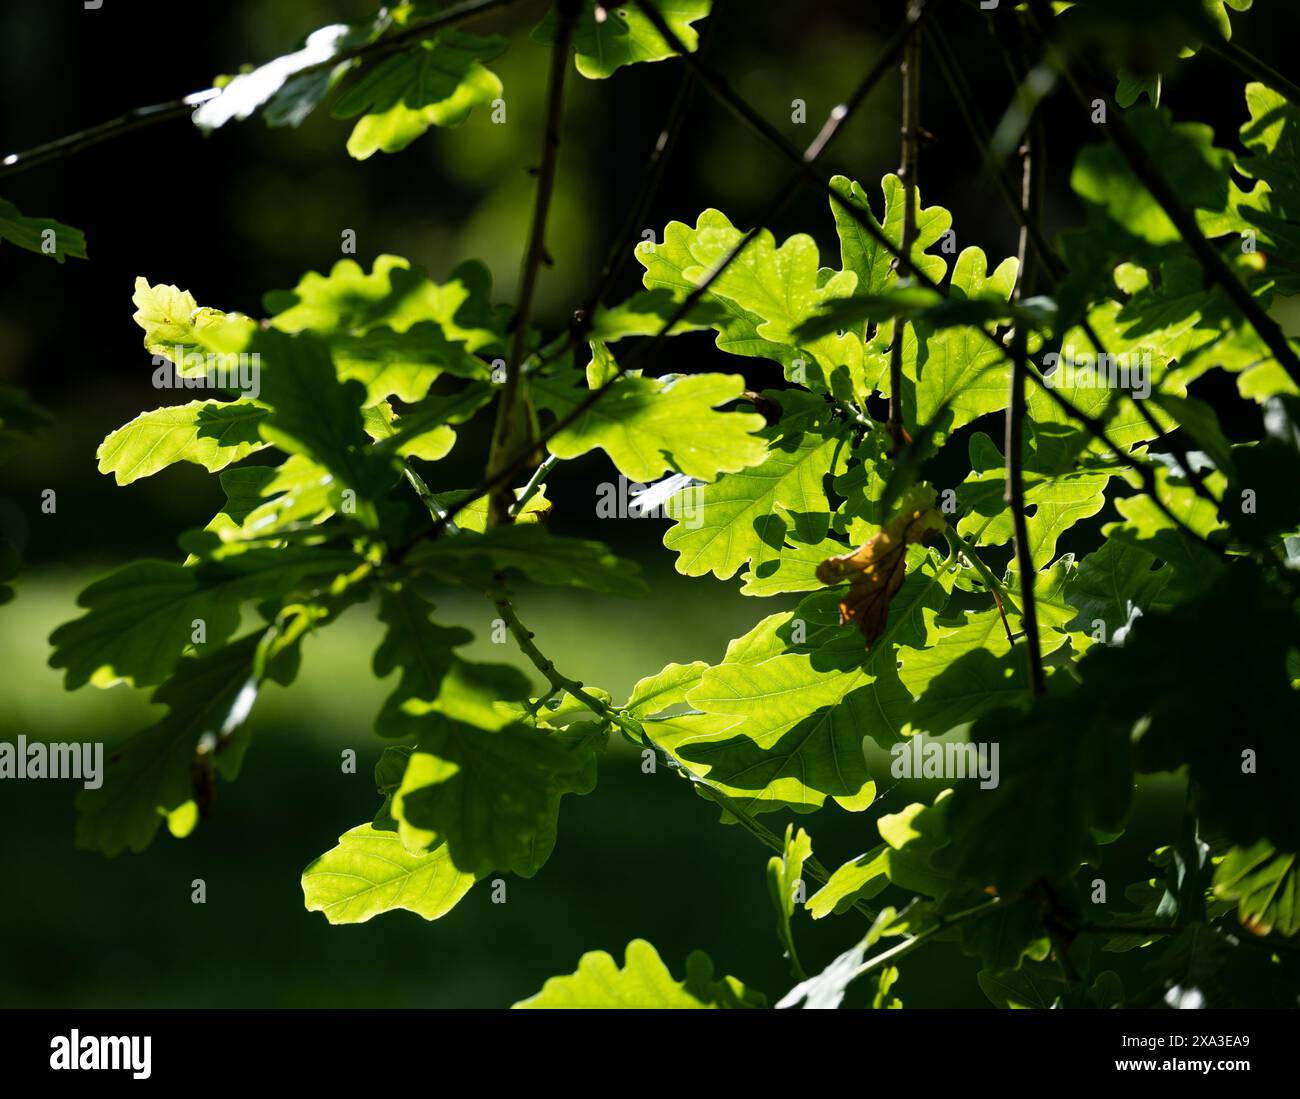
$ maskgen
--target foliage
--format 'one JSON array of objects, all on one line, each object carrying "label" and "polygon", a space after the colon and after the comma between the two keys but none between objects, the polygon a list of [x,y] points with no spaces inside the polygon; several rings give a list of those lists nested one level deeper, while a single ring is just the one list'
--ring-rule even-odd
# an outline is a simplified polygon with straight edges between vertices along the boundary
[{"label": "foliage", "polygon": [[[592,793],[610,733],[626,739],[775,850],[767,874],[793,982],[777,1006],[895,1005],[903,957],[934,939],[952,940],[981,961],[980,985],[997,1006],[1105,1006],[1229,1000],[1238,955],[1263,952],[1292,985],[1300,821],[1286,783],[1299,767],[1296,544],[1300,529],[1300,360],[1264,310],[1299,288],[1285,258],[1300,237],[1300,110],[1274,87],[1249,83],[1238,147],[1216,147],[1209,128],[1144,104],[1114,120],[1178,186],[1175,208],[1119,140],[1084,147],[1070,177],[1086,223],[1062,236],[1062,280],[1035,301],[1020,298],[1027,259],[947,247],[952,216],[892,173],[880,183],[825,177],[838,256],[821,255],[812,235],[746,231],[712,208],[635,246],[645,290],[553,338],[531,326],[528,306],[495,303],[487,269],[470,260],[441,284],[397,256],[340,264],[267,296],[259,319],[200,305],[183,289],[138,283],[135,301],[146,348],[187,376],[233,356],[257,364],[260,388],[145,412],[104,439],[98,467],[125,485],[187,461],[219,476],[228,501],[206,528],[181,535],[182,561],[135,561],[91,585],[50,642],[69,689],[123,682],[152,689],[166,716],[113,752],[102,789],[81,795],[77,843],[109,854],[146,847],[162,824],[184,836],[209,812],[215,782],[235,779],[248,746],[244,725],[264,681],[291,682],[304,638],[356,603],[375,607],[386,632],[372,670],[393,683],[375,726],[388,745],[375,774],[380,807],[303,872],[305,903],[333,923],[356,923],[399,908],[434,921],[485,880],[541,872],[557,840],[564,797]],[[515,610],[514,580],[628,596],[645,593],[637,568],[601,544],[553,532],[541,483],[554,465],[599,451],[588,464],[644,483],[665,475],[666,545],[682,575],[740,581],[747,596],[790,596],[711,664],[672,665],[643,679],[624,703],[567,678],[543,653]],[[405,3],[367,23],[322,29],[299,52],[221,83],[194,119],[205,129],[261,111],[271,125],[297,121],[335,92],[333,115],[355,120],[346,150],[357,159],[394,151],[500,97],[490,63],[509,43],[459,30],[437,6]],[[659,0],[618,8],[561,0],[532,35],[592,80],[694,49],[709,0]],[[631,940],[623,965],[597,951],[517,1007],[742,1007],[763,999],[695,953],[678,981],[647,942]],[[1139,778],[1173,772],[1187,784],[1186,816],[1156,858],[1167,879],[1133,884],[1133,913],[1098,895],[1105,849],[1123,836]],[[434,592],[452,586],[486,595],[543,681],[459,655],[471,634],[438,623]],[[1135,5],[1058,6],[1062,76],[1122,41]],[[790,811],[860,813],[867,852],[824,872],[803,826],[776,837],[760,818]],[[693,330],[772,382],[756,394],[738,373],[644,374],[650,349]],[[1160,64],[1230,28],[1224,6],[1167,2],[1156,22]],[[797,949],[800,911],[870,922],[823,971],[807,975]],[[499,426],[482,484],[447,484],[439,466],[470,419],[492,415]],[[932,794],[891,814],[879,811],[880,754],[915,758]],[[1232,439],[1194,386],[1213,374],[1233,375],[1256,437]],[[1150,395],[1065,366],[1062,351],[1092,359],[1117,351],[1149,370]],[[1101,948],[1149,947],[1149,985],[1124,989]],[[0,203],[0,236],[30,248],[41,225]],[[991,781],[944,769],[996,749]],[[1011,18],[1041,47],[1039,4]],[[60,225],[58,257],[85,254],[80,237]],[[935,473],[965,452],[970,472],[956,484]],[[992,440],[1005,418],[1019,428],[1011,455]],[[686,514],[687,493],[699,493],[701,523]],[[803,877],[823,880],[804,904]]]}]

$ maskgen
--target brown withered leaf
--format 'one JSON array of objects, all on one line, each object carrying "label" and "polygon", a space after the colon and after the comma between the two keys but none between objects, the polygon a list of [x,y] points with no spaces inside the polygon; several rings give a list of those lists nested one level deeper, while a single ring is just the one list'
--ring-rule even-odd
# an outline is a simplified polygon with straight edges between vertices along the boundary
[{"label": "brown withered leaf", "polygon": [[821,563],[816,570],[817,579],[829,586],[849,580],[849,588],[839,603],[841,625],[856,621],[865,638],[868,650],[884,631],[890,605],[905,578],[907,546],[922,541],[932,533],[943,529],[946,521],[935,506],[935,491],[927,486],[915,486],[905,496],[899,511],[882,529],[853,553],[829,558]]}]

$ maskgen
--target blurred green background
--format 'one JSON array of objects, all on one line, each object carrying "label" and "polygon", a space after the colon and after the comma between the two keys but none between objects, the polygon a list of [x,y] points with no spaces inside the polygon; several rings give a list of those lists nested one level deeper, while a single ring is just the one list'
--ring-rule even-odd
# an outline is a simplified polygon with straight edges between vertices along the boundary
[{"label": "blurred green background", "polygon": [[[790,985],[763,876],[768,853],[669,774],[642,775],[638,755],[615,744],[593,795],[565,800],[556,855],[534,880],[511,879],[503,906],[480,885],[449,916],[430,924],[403,912],[335,929],[302,908],[299,871],[377,807],[370,772],[381,746],[370,725],[387,687],[368,672],[379,634],[371,611],[360,606],[306,646],[303,673],[291,690],[269,688],[252,718],[253,746],[239,782],[220,787],[215,816],[183,843],[163,834],[146,854],[109,859],[73,849],[73,783],[0,783],[0,1005],[504,1005],[529,995],[591,948],[620,952],[631,937],[649,938],[677,974],[691,948],[775,998]],[[0,523],[25,549],[17,602],[0,609],[0,736],[115,741],[154,720],[145,698],[123,687],[66,694],[47,663],[49,631],[75,614],[75,592],[106,569],[141,556],[173,557],[178,532],[206,522],[222,501],[216,478],[188,465],[120,490],[95,471],[95,448],[106,433],[159,402],[129,296],[136,275],[190,289],[201,304],[259,315],[261,295],[338,261],[341,231],[356,230],[360,262],[394,251],[442,278],[464,258],[479,257],[493,270],[499,300],[512,299],[533,193],[547,52],[528,37],[548,5],[524,1],[467,28],[509,35],[511,48],[492,66],[505,83],[509,123],[493,126],[481,110],[455,131],[433,130],[403,153],[355,162],[343,150],[349,127],[320,110],[296,131],[233,123],[207,139],[179,120],[0,182],[0,193],[29,215],[54,216],[87,232],[90,262],[55,263],[0,247],[0,379],[24,386],[58,421],[0,470]],[[215,75],[295,49],[313,28],[373,12],[359,0],[224,0],[220,3],[114,2],[89,12],[79,0],[45,0],[0,11],[0,155],[208,85]],[[675,575],[655,520],[596,521],[593,485],[612,476],[602,457],[592,454],[554,476],[557,529],[597,536],[645,563],[654,595],[638,604],[523,588],[517,606],[565,672],[618,696],[669,661],[719,660],[727,640],[794,601],[744,599],[729,585]],[[675,64],[635,65],[598,84],[572,76],[549,244],[556,265],[543,275],[537,320],[556,331],[588,292],[634,193],[680,72]],[[741,92],[801,146],[868,67],[904,2],[731,3],[724,5],[713,58]],[[786,174],[779,161],[704,96],[698,98],[646,229],[716,206],[745,227]],[[953,210],[959,245],[980,244],[996,259],[1015,252],[1014,228],[969,143],[946,87],[925,78],[922,194]],[[890,78],[845,128],[830,160],[877,196],[880,175],[897,167],[899,82]],[[1226,145],[1245,115],[1236,79],[1212,57],[1183,65],[1165,89],[1178,114],[1211,122]],[[908,1005],[982,1005],[971,960],[941,944],[910,961],[898,990]],[[880,807],[858,818],[832,809],[804,820],[821,861],[833,867],[875,843],[874,817],[934,791],[894,788],[882,768]],[[994,125],[1012,93],[974,18],[953,4],[951,32],[979,113]],[[1131,839],[1111,855],[1104,876],[1117,885],[1138,879],[1163,815],[1177,813],[1181,789],[1171,782],[1142,800]],[[775,365],[722,357],[702,334],[675,339],[650,370],[742,370],[755,386],[778,383]],[[1087,124],[1066,113],[1052,119],[1051,227],[1077,215],[1065,181]],[[818,968],[858,937],[856,916],[815,923],[800,914],[795,929],[807,967]],[[1239,24],[1240,41],[1270,57],[1297,22],[1293,5],[1264,2]],[[771,229],[812,233],[833,265],[838,250],[826,201],[805,192]],[[484,431],[467,430],[461,454],[429,472],[435,490],[468,486],[482,473]],[[441,597],[442,617],[487,635],[490,605],[464,597]],[[480,642],[476,656],[516,661],[513,649]],[[190,904],[191,879],[206,879],[208,904]],[[358,774],[340,774],[342,749],[358,751]],[[617,285],[615,300],[638,285],[635,263]],[[40,492],[57,491],[57,513],[41,515]],[[793,100],[806,101],[808,123],[791,122]]]}]

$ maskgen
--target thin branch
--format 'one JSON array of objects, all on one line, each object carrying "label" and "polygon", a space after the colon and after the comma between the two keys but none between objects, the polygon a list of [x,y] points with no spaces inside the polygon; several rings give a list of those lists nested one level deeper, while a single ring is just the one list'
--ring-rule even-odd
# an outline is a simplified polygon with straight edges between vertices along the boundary
[{"label": "thin branch", "polygon": [[[904,211],[899,253],[896,264],[899,279],[905,283],[910,281],[913,270],[911,256],[916,236],[917,177],[919,167],[920,29],[908,40],[901,69],[903,87],[901,167],[899,173],[904,186]],[[890,387],[887,427],[895,453],[901,446],[904,438],[902,398],[903,380],[903,353],[908,323],[898,317],[894,323],[889,369]],[[907,0],[907,21],[918,28],[924,8],[924,0]]]},{"label": "thin branch", "polygon": [[448,515],[447,511],[437,500],[422,477],[413,469],[408,458],[403,467],[403,476],[414,489],[434,519],[443,523],[448,534],[454,535],[459,533],[459,529]]},{"label": "thin branch", "polygon": [[545,656],[534,642],[535,635],[523,625],[509,600],[502,595],[494,598],[494,603],[519,647],[534,666],[546,679],[554,694],[562,690],[576,699],[602,720],[618,725],[628,731],[639,734],[640,726],[619,713],[585,690],[583,684],[561,673],[552,660]]},{"label": "thin branch", "polygon": [[886,43],[873,66],[868,71],[850,96],[842,103],[833,108],[814,141],[808,146],[803,155],[803,160],[810,165],[819,159],[838,133],[842,123],[859,108],[869,94],[888,71],[901,50],[905,48],[921,28],[921,18],[907,18]]},{"label": "thin branch", "polygon": [[852,974],[850,981],[876,971],[921,947],[934,938],[957,926],[979,919],[990,913],[1002,903],[1000,898],[995,897],[949,917],[936,916],[936,925],[863,962]]},{"label": "thin branch", "polygon": [[[219,88],[207,88],[170,101],[134,109],[114,119],[18,153],[8,154],[0,160],[0,178],[28,170],[46,162],[71,156],[93,146],[139,129],[186,116],[196,107],[219,94]],[[405,48],[413,42],[432,36],[442,29],[459,24],[487,11],[512,4],[518,0],[471,0],[393,34],[342,52],[326,60],[305,67],[292,74],[295,78],[322,71],[363,58],[381,57]]]},{"label": "thin branch", "polygon": [[[569,66],[569,52],[581,7],[579,0],[559,0],[557,7],[557,31],[551,52],[547,104],[543,135],[542,156],[529,239],[522,266],[519,300],[512,322],[514,329],[506,380],[499,400],[488,465],[488,473],[493,475],[521,457],[526,461],[533,451],[536,421],[520,384],[538,275],[547,255],[545,240],[548,216],[554,190],[559,151],[565,77]],[[504,483],[489,496],[488,526],[508,521],[513,496]]]},{"label": "thin branch", "polygon": [[[633,249],[664,177],[666,168],[683,126],[696,98],[697,82],[695,72],[685,66],[672,103],[641,175],[641,182],[636,195],[629,207],[627,216],[606,257],[596,285],[579,311],[577,326],[581,333],[588,328],[596,310],[631,257]],[[700,52],[707,57],[717,37],[722,5],[721,0],[712,7],[700,45]]]},{"label": "thin branch", "polygon": [[994,575],[972,545],[957,532],[955,524],[949,523],[945,528],[945,537],[954,556],[959,555],[965,558],[974,568],[990,592],[1000,615],[1009,645],[1014,646],[1014,638],[1006,617],[1005,607],[1009,606],[1014,614],[1024,617],[1020,609],[1011,599],[1004,586]]},{"label": "thin branch", "polygon": [[[1045,692],[1045,674],[1037,619],[1035,590],[1037,575],[1028,538],[1024,481],[1024,422],[1027,414],[1026,393],[1028,368],[1027,335],[1023,324],[1018,324],[1012,336],[1011,368],[1009,374],[1009,400],[1005,418],[1005,453],[1007,486],[1003,497],[1012,514],[1014,550],[1019,576],[1031,695],[1036,697]],[[1030,225],[1041,224],[1043,197],[1042,171],[1045,137],[1041,111],[1034,109],[1022,148],[1023,174],[1020,207],[1024,215],[1019,241],[1019,276],[1013,291],[1013,299],[1018,303],[1033,289],[1037,276],[1030,253]]]},{"label": "thin branch", "polygon": [[548,475],[561,460],[554,455],[547,455],[534,473],[510,508],[510,516],[514,517],[522,513],[531,499],[536,495]]},{"label": "thin branch", "polygon": [[[604,723],[618,726],[635,742],[651,747],[693,784],[698,791],[734,817],[748,832],[778,854],[784,853],[784,842],[720,790],[676,764],[671,755],[649,737],[640,721],[628,714],[615,709],[587,691],[582,683],[563,674],[535,643],[535,636],[522,622],[508,598],[497,596],[493,601],[521,651],[545,678],[550,688],[550,694],[539,700],[538,713],[545,700],[563,690],[581,703]],[[810,857],[803,866],[808,875],[824,885],[832,875],[816,857]],[[876,912],[860,900],[853,904],[868,920],[874,920]]]},{"label": "thin branch", "polygon": [[1056,280],[1065,273],[1065,266],[1048,241],[1040,225],[1030,221],[1022,208],[1020,198],[1000,165],[987,155],[992,143],[992,135],[983,121],[971,110],[970,103],[977,101],[964,77],[941,24],[936,21],[927,37],[938,66],[952,94],[952,98],[977,150],[984,158],[1001,195],[1022,230],[1027,230],[1037,256]]},{"label": "thin branch", "polygon": [[1300,87],[1262,60],[1230,40],[1207,40],[1206,45],[1208,49],[1226,59],[1247,75],[1264,84],[1291,102],[1295,106],[1300,107]]},{"label": "thin branch", "polygon": [[[1190,925],[1154,924],[1150,925],[1124,924],[1084,923],[1074,928],[1077,933],[1118,936],[1170,937],[1179,935]],[[1300,943],[1270,936],[1260,936],[1247,932],[1233,938],[1237,944],[1290,953],[1300,952]],[[1231,935],[1230,929],[1206,922],[1206,926],[1222,935]]]},{"label": "thin branch", "polygon": [[1010,379],[1010,399],[1006,414],[1005,433],[1007,483],[1004,499],[1010,509],[1013,523],[1014,549],[1021,593],[1023,630],[1027,644],[1030,691],[1034,697],[1041,695],[1045,689],[1045,675],[1037,619],[1035,589],[1037,575],[1028,539],[1024,485],[1023,423],[1027,413],[1026,400],[1026,378],[1028,371],[1025,332],[1020,328],[1013,334]]},{"label": "thin branch", "polygon": [[188,115],[199,105],[218,94],[218,89],[213,88],[193,93],[182,98],[134,109],[116,118],[78,132],[19,153],[9,154],[0,160],[0,177],[13,175],[48,161],[70,156],[104,141],[153,125]]}]

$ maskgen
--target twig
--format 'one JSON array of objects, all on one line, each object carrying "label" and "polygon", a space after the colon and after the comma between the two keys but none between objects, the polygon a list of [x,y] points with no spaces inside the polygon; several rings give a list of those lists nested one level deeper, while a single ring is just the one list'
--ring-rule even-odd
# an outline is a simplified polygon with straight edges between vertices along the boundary
[{"label": "twig", "polygon": [[1290,101],[1294,105],[1300,108],[1300,87],[1262,60],[1230,40],[1210,40],[1205,43],[1208,49],[1224,58],[1241,70],[1245,74],[1266,85]]},{"label": "twig", "polygon": [[548,455],[540,464],[530,479],[509,508],[509,513],[512,518],[522,513],[528,503],[538,491],[548,475],[555,467],[559,463],[560,459],[553,455]]},{"label": "twig", "polygon": [[640,732],[639,722],[629,726],[628,719],[585,690],[583,684],[561,673],[552,660],[545,656],[534,642],[535,635],[523,625],[509,600],[503,596],[494,597],[495,605],[521,650],[534,666],[546,679],[554,694],[562,690],[579,701],[598,717],[633,732]]},{"label": "twig", "polygon": [[[777,853],[784,853],[784,842],[726,795],[705,780],[680,767],[669,753],[650,738],[640,721],[628,714],[615,709],[586,691],[583,684],[561,673],[553,661],[542,652],[535,643],[535,635],[522,623],[508,598],[497,596],[493,601],[520,649],[538,671],[545,677],[551,689],[550,698],[563,690],[579,701],[604,723],[618,726],[635,742],[650,747],[666,760],[702,794],[734,817],[748,832]],[[807,874],[824,885],[832,875],[816,857],[811,857],[803,864]],[[853,904],[868,920],[874,920],[876,912],[860,900]]]},{"label": "twig", "polygon": [[[907,42],[901,69],[903,83],[901,177],[904,187],[904,211],[899,253],[895,266],[901,282],[909,283],[912,273],[911,255],[916,235],[917,178],[919,165],[920,32],[919,27],[925,0],[907,0],[907,21],[919,29]],[[895,454],[901,446],[904,436],[902,400],[903,374],[903,354],[907,324],[902,318],[895,318],[889,368],[890,386],[887,427]]]},{"label": "twig", "polygon": [[[632,247],[639,237],[643,224],[664,177],[666,167],[697,93],[696,75],[692,69],[683,68],[682,77],[667,115],[641,174],[641,183],[621,228],[605,258],[597,283],[579,311],[574,340],[589,328],[596,310],[632,255]],[[720,0],[712,7],[700,45],[701,54],[707,56],[717,38],[722,5]]]},{"label": "twig", "polygon": [[437,500],[422,477],[413,469],[408,460],[403,467],[403,476],[410,483],[426,506],[434,520],[443,522],[447,533],[454,536],[459,533],[459,529],[448,515],[446,510]]},{"label": "twig", "polygon": [[[521,456],[526,459],[531,452],[536,424],[525,394],[521,397],[522,368],[538,275],[547,256],[545,240],[548,215],[554,190],[559,151],[565,77],[569,64],[569,53],[581,5],[579,0],[560,0],[557,4],[557,31],[551,54],[546,115],[544,126],[541,164],[528,244],[522,266],[519,300],[512,322],[514,329],[506,380],[499,401],[487,470],[494,475]],[[488,526],[508,521],[513,498],[506,483],[489,495]],[[520,426],[522,422],[527,440],[521,451]]]},{"label": "twig", "polygon": [[[1028,539],[1024,482],[1024,421],[1026,417],[1027,334],[1023,324],[1018,324],[1013,334],[1008,405],[1005,418],[1005,454],[1007,482],[1004,499],[1010,508],[1013,522],[1014,550],[1018,570],[1023,611],[1022,622],[1026,642],[1031,696],[1037,697],[1045,691],[1045,674],[1037,620],[1035,587],[1037,575]],[[1024,215],[1019,241],[1019,274],[1012,297],[1018,303],[1032,288],[1037,275],[1031,263],[1029,225],[1041,223],[1043,193],[1042,172],[1045,139],[1041,112],[1034,109],[1022,149],[1023,175],[1020,207]]]},{"label": "twig", "polygon": [[218,94],[218,89],[211,88],[188,95],[179,99],[133,109],[116,118],[19,153],[8,154],[0,162],[0,177],[13,175],[48,161],[72,155],[107,140],[146,127],[190,114],[194,108]]},{"label": "twig", "polygon": [[[1118,936],[1170,937],[1179,935],[1189,925],[1181,926],[1153,924],[1147,925],[1084,923],[1074,929],[1077,933]],[[1234,938],[1237,943],[1270,950],[1292,953],[1300,951],[1300,943],[1270,936],[1260,936],[1247,932]],[[1231,930],[1208,922],[1203,925],[1220,934],[1229,934]]]},{"label": "twig", "polygon": [[982,918],[1001,904],[1000,898],[995,897],[949,917],[936,916],[936,925],[865,961],[855,969],[850,979],[850,982],[877,970],[912,952],[939,935],[961,924]]},{"label": "twig", "polygon": [[950,523],[945,528],[945,537],[954,556],[960,554],[972,565],[992,595],[1001,618],[1009,645],[1014,646],[1014,638],[1007,619],[1004,607],[1008,605],[1015,614],[1024,617],[1019,607],[1011,600],[1002,583],[996,578],[971,544],[957,533],[954,525]]},{"label": "twig", "polygon": [[[1022,208],[1019,196],[1000,165],[987,155],[992,143],[992,136],[985,124],[971,109],[970,105],[976,98],[964,78],[941,24],[935,22],[927,36],[935,59],[976,149],[982,154],[1001,195],[1022,230],[1028,230],[1031,242],[1039,259],[1051,273],[1054,279],[1058,279],[1065,273],[1065,266],[1047,240],[1040,226],[1030,221]],[[1002,43],[994,38],[1000,48]]]}]

